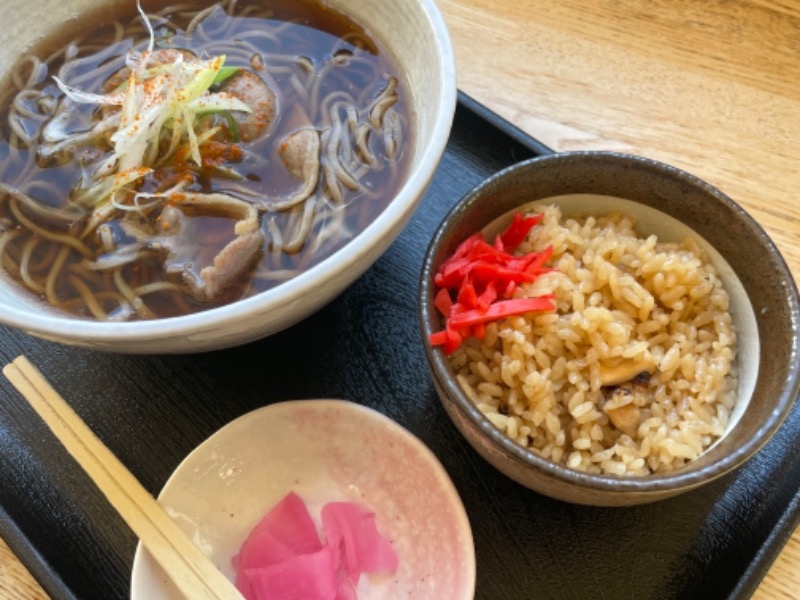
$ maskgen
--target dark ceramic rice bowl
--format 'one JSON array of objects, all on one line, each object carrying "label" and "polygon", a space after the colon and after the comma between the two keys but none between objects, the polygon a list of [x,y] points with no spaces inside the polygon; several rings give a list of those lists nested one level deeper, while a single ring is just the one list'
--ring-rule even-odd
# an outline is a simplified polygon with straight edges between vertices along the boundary
[{"label": "dark ceramic rice bowl", "polygon": [[[419,313],[422,335],[435,387],[449,416],[471,445],[489,462],[511,478],[540,493],[571,502],[594,505],[629,505],[662,499],[704,485],[741,465],[771,438],[788,413],[799,391],[798,364],[798,294],[794,281],[777,248],[760,226],[737,204],[716,188],[681,170],[648,159],[609,152],[573,152],[536,158],[513,166],[489,178],[457,202],[437,229],[424,260],[419,291]],[[573,194],[587,194],[623,198],[659,221],[679,221],[708,243],[732,270],[731,275],[740,291],[739,306],[748,306],[740,348],[749,359],[749,376],[739,390],[740,414],[728,431],[702,455],[669,474],[654,474],[640,477],[588,474],[541,457],[517,444],[496,428],[472,403],[457,382],[442,350],[428,344],[430,334],[442,328],[442,321],[432,302],[436,291],[432,278],[439,264],[466,238],[501,216],[531,201]],[[609,210],[604,206],[597,206],[598,215]]]}]

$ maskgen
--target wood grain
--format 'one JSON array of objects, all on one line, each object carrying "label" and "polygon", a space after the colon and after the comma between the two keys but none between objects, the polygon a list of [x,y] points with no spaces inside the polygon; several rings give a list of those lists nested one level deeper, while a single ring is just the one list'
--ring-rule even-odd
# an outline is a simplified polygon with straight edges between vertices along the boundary
[{"label": "wood grain", "polygon": [[[589,3],[582,0],[517,0],[509,3],[492,0],[439,0],[453,38],[460,88],[555,150],[598,149],[616,150],[644,155],[685,169],[717,186],[746,208],[774,240],[796,277],[800,274],[800,204],[796,197],[800,182],[800,27],[800,3],[787,0],[597,0]],[[755,594],[756,600],[800,598],[800,533],[795,533]],[[45,597],[4,544],[0,544],[0,597],[27,600]]]},{"label": "wood grain", "polygon": [[0,598],[7,600],[45,600],[49,598],[28,571],[16,558],[3,539],[0,539]]}]

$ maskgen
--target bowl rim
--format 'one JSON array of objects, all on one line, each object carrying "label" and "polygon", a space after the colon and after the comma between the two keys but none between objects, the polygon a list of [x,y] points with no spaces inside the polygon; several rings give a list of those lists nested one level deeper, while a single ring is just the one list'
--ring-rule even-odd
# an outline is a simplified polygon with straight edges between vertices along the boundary
[{"label": "bowl rim", "polygon": [[[365,269],[357,268],[371,249],[394,239],[411,217],[431,181],[445,150],[454,118],[457,99],[455,54],[444,18],[433,0],[412,0],[429,26],[429,32],[438,51],[429,62],[440,74],[441,85],[438,94],[425,102],[436,106],[436,112],[431,120],[433,124],[427,146],[415,148],[406,180],[386,207],[363,231],[323,260],[289,280],[261,293],[218,307],[183,316],[125,322],[101,322],[60,313],[31,297],[29,302],[25,290],[19,290],[9,282],[3,282],[7,294],[19,301],[19,306],[7,306],[1,294],[0,323],[35,335],[76,342],[86,345],[96,344],[121,345],[146,342],[161,338],[206,332],[237,322],[254,323],[259,315],[276,310],[282,312],[296,302],[316,295],[316,291],[343,274],[352,274],[352,280]],[[199,346],[208,345],[196,340]]]},{"label": "bowl rim", "polygon": [[[435,383],[448,395],[452,405],[499,448],[519,464],[537,469],[556,480],[598,492],[618,492],[659,493],[693,488],[732,471],[753,456],[772,436],[786,418],[800,392],[800,304],[796,283],[780,251],[762,227],[740,205],[714,186],[679,168],[642,156],[613,151],[588,150],[558,152],[521,161],[499,171],[485,179],[457,200],[440,222],[424,256],[418,291],[418,314],[423,344]],[[791,347],[787,380],[775,405],[752,436],[732,452],[697,470],[678,469],[671,473],[640,476],[623,476],[585,473],[542,457],[516,443],[491,423],[469,399],[451,375],[442,349],[432,347],[427,340],[432,331],[430,324],[434,311],[427,301],[432,287],[432,277],[435,270],[432,261],[438,247],[445,242],[446,229],[451,220],[474,205],[498,182],[523,170],[545,168],[550,164],[577,161],[616,161],[638,168],[652,169],[700,188],[716,201],[725,205],[735,213],[775,259],[775,264],[785,285],[785,297],[790,315]]]}]

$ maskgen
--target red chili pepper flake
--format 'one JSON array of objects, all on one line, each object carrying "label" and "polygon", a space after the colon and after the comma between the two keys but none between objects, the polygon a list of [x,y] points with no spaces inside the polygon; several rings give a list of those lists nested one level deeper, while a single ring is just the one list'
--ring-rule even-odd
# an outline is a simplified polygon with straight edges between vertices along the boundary
[{"label": "red chili pepper flake", "polygon": [[441,264],[433,280],[439,288],[433,303],[446,319],[445,329],[430,335],[430,344],[443,347],[445,354],[449,355],[459,348],[463,340],[469,337],[484,338],[486,323],[530,312],[545,312],[555,310],[554,295],[550,294],[534,298],[511,298],[519,283],[532,283],[539,275],[554,270],[543,265],[552,257],[553,249],[550,245],[542,251],[519,255],[510,253],[526,238],[533,227],[541,221],[543,214],[526,217],[516,212],[512,221],[506,230],[497,236],[493,245],[486,242],[482,233],[478,232],[462,242],[451,256]]}]

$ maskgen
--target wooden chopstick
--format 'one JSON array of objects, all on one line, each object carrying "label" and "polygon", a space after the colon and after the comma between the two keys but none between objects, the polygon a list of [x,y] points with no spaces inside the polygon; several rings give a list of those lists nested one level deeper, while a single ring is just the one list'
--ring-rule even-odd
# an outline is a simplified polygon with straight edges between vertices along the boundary
[{"label": "wooden chopstick", "polygon": [[32,406],[64,446],[78,462],[138,537],[186,598],[193,600],[242,600],[242,596],[234,586],[184,533],[167,513],[48,383],[37,369],[24,356],[3,367],[3,373]]}]

